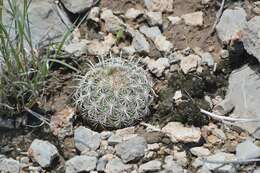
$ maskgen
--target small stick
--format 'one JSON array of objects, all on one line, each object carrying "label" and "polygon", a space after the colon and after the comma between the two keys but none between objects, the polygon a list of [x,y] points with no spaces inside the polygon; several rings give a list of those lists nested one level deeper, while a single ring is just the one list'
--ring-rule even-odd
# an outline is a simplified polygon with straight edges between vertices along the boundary
[{"label": "small stick", "polygon": [[244,123],[249,122],[259,122],[260,120],[260,119],[248,119],[236,118],[221,116],[215,114],[207,111],[203,109],[200,109],[201,113],[205,114],[215,119],[223,121],[234,122],[238,122],[236,123],[240,122]]},{"label": "small stick", "polygon": [[49,124],[48,119],[37,113],[26,107],[24,109],[32,115],[34,116],[46,124],[50,126],[50,122]]},{"label": "small stick", "polygon": [[260,160],[260,158],[256,159],[252,159],[244,160],[240,160],[226,161],[212,161],[214,160],[210,161],[212,160],[203,159],[203,162],[215,164],[241,164],[245,163],[246,165],[246,163],[255,162],[259,162]]},{"label": "small stick", "polygon": [[211,30],[209,35],[211,36],[215,31],[216,26],[218,23],[220,19],[220,18],[222,15],[224,8],[225,4],[225,0],[222,0],[222,1],[219,11],[217,12],[216,19]]}]

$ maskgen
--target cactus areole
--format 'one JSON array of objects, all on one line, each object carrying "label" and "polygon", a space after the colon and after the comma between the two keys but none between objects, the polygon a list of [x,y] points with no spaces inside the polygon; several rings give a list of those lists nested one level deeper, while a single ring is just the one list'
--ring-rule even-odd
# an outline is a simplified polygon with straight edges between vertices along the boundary
[{"label": "cactus areole", "polygon": [[96,64],[91,66],[90,70],[86,74],[85,76],[81,76],[74,96],[75,102],[80,111],[83,118],[88,121],[97,125],[110,128],[119,128],[129,126],[142,119],[149,114],[149,107],[153,101],[154,93],[152,87],[152,82],[147,73],[142,67],[138,66],[137,62],[119,58],[114,58],[102,59]]}]

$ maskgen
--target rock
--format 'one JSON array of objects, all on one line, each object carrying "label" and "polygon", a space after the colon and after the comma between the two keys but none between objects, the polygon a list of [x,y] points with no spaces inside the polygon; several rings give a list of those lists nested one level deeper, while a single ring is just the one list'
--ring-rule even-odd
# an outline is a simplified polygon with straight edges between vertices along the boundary
[{"label": "rock", "polygon": [[237,145],[236,150],[236,158],[239,160],[243,160],[254,159],[260,157],[260,148],[254,144],[251,140],[247,140]]},{"label": "rock", "polygon": [[183,142],[187,143],[192,142],[199,142],[199,141],[201,137],[201,132],[199,128],[191,127],[184,127],[184,125],[178,122],[171,122],[166,125],[166,126],[162,128],[162,132],[163,132],[168,136],[171,138],[172,142],[176,143],[177,142]]},{"label": "rock", "polygon": [[120,50],[122,50],[122,54],[125,55],[125,54],[128,55],[132,55],[136,52],[135,48],[131,45],[131,46],[124,47]]},{"label": "rock", "polygon": [[157,160],[153,160],[151,161],[150,161],[141,165],[140,166],[138,171],[141,173],[148,172],[152,172],[161,170],[162,163],[160,162],[162,161]]},{"label": "rock", "polygon": [[198,65],[201,60],[201,59],[198,55],[192,54],[188,56],[183,56],[180,63],[180,66],[183,72],[186,74],[190,72],[195,71]]},{"label": "rock", "polygon": [[204,5],[208,4],[213,0],[203,0],[200,2]]},{"label": "rock", "polygon": [[20,162],[11,158],[5,158],[5,156],[1,155],[0,156],[0,172],[7,173],[20,173],[21,169],[21,164],[19,163]]},{"label": "rock", "polygon": [[169,12],[172,12],[173,10],[173,0],[144,0],[145,5],[148,10],[153,11]]},{"label": "rock", "polygon": [[154,41],[157,37],[161,35],[161,32],[158,26],[150,27],[144,25],[139,28],[139,29],[141,33],[142,33],[148,38]]},{"label": "rock", "polygon": [[103,56],[108,54],[111,48],[115,43],[116,42],[112,34],[111,33],[106,36],[105,35],[104,41],[100,41],[96,39],[88,42],[87,46],[87,50],[89,54],[93,55],[97,55],[102,56],[103,54]]},{"label": "rock", "polygon": [[173,98],[175,102],[180,101],[182,97],[182,93],[181,90],[177,90],[179,91],[176,91]]},{"label": "rock", "polygon": [[177,162],[173,160],[173,156],[166,156],[164,162],[166,163],[163,165],[163,169],[164,168],[166,173],[184,173],[184,172],[183,168],[176,163]]},{"label": "rock", "polygon": [[74,136],[75,146],[79,151],[83,152],[85,150],[95,150],[99,148],[101,140],[100,134],[82,126],[81,126],[76,129],[75,128]]},{"label": "rock", "polygon": [[[62,40],[65,34],[68,30],[67,26],[61,21],[63,20],[69,27],[71,24],[65,14],[63,14],[57,15],[57,10],[54,3],[50,1],[47,1],[35,0],[31,2],[30,1],[30,5],[28,9],[28,15],[30,27],[30,31],[32,36],[32,41],[33,47],[39,47],[37,46],[42,45],[49,44],[51,40],[51,42],[58,42]],[[14,23],[12,18],[7,12],[10,8],[7,0],[3,0],[6,11],[4,9],[3,20],[9,28],[14,28]],[[20,7],[23,7],[23,2],[25,1],[17,1]],[[10,34],[15,32],[10,30]],[[62,16],[62,20],[61,20],[59,16]],[[21,8],[21,12],[23,11]]]},{"label": "rock", "polygon": [[97,171],[105,171],[106,166],[109,160],[105,154],[104,156],[99,159],[97,163]]},{"label": "rock", "polygon": [[140,10],[133,8],[131,8],[127,10],[125,14],[125,16],[126,18],[134,20],[135,19],[139,16],[143,14],[144,13]]},{"label": "rock", "polygon": [[242,35],[242,39],[244,47],[247,52],[255,57],[260,61],[260,31],[259,33],[260,27],[260,16],[256,16],[254,17],[246,23],[246,25]]},{"label": "rock", "polygon": [[144,59],[145,65],[146,63],[149,70],[152,73],[158,77],[161,77],[162,76],[165,69],[169,67],[170,67],[169,60],[166,58],[160,58],[157,60],[151,59],[148,57],[147,57]]},{"label": "rock", "polygon": [[90,11],[87,17],[87,19],[91,20],[95,22],[99,22],[100,8],[98,7],[93,7]]},{"label": "rock", "polygon": [[150,151],[158,151],[160,149],[160,145],[157,143],[153,143],[155,144],[148,144],[147,149]]},{"label": "rock", "polygon": [[162,25],[163,21],[162,17],[162,13],[160,12],[155,12],[149,11],[146,13],[148,24],[151,26],[160,25],[158,26]]},{"label": "rock", "polygon": [[124,164],[119,158],[115,158],[111,160],[107,163],[106,167],[106,171],[104,172],[113,173],[119,173],[126,172],[132,169],[132,166],[127,164]]},{"label": "rock", "polygon": [[202,166],[204,162],[203,161],[202,159],[198,157],[198,158],[195,159],[192,163],[192,167],[196,169],[197,169]]},{"label": "rock", "polygon": [[116,146],[116,154],[121,158],[124,163],[128,163],[128,162],[137,160],[144,156],[145,152],[146,147],[147,149],[147,144],[144,138],[139,136],[129,139],[131,140],[125,141],[117,145]]},{"label": "rock", "polygon": [[119,135],[112,135],[108,140],[108,144],[111,145],[116,145],[122,142],[123,141],[123,137]]},{"label": "rock", "polygon": [[[236,173],[236,169],[235,169],[234,165],[230,164],[226,164],[214,163],[204,162],[203,168],[206,169],[218,172],[225,173]],[[234,154],[227,153],[221,152],[219,152],[215,154],[207,157],[206,160],[214,162],[214,161],[218,162],[218,161],[222,162],[229,161],[235,161],[236,159]]]},{"label": "rock", "polygon": [[218,36],[223,43],[229,43],[231,40],[238,39],[239,32],[242,31],[246,24],[246,14],[245,10],[241,8],[238,8],[233,10],[231,9],[226,9],[223,13],[218,24],[217,23],[216,29]]},{"label": "rock", "polygon": [[215,63],[214,60],[213,56],[209,53],[207,52],[205,52],[200,55],[201,57],[201,63],[204,64],[208,65],[209,67],[213,67]]},{"label": "rock", "polygon": [[106,140],[112,136],[114,134],[110,131],[104,131],[100,133],[101,137],[102,140]]},{"label": "rock", "polygon": [[202,147],[194,147],[190,149],[190,152],[194,155],[198,157],[201,157],[210,155],[210,151],[206,148]]},{"label": "rock", "polygon": [[94,170],[96,167],[97,162],[97,158],[83,155],[84,156],[76,156],[66,162],[65,166],[66,170],[66,173],[71,173],[88,172]]},{"label": "rock", "polygon": [[176,16],[168,16],[168,20],[170,21],[172,25],[175,25],[180,23],[182,19],[180,17]]},{"label": "rock", "polygon": [[[235,116],[237,118],[256,120],[260,120],[260,108],[258,103],[260,102],[260,91],[258,87],[260,84],[259,77],[254,68],[258,68],[256,67],[252,67],[244,66],[239,69],[235,71],[233,71],[229,77],[229,82],[228,91],[224,101],[225,101],[231,105],[234,105],[235,107],[231,115],[231,116]],[[250,133],[256,138],[260,138],[260,134],[258,133],[258,129],[260,126],[258,121],[253,122],[239,123],[237,123],[237,126],[246,130]]]},{"label": "rock", "polygon": [[201,11],[197,11],[199,12],[189,13],[181,16],[182,20],[183,18],[186,25],[195,26],[202,26],[203,24],[203,12]]},{"label": "rock", "polygon": [[115,34],[119,31],[124,30],[125,26],[124,22],[119,18],[113,14],[112,10],[108,9],[104,9],[101,14],[101,20],[102,18],[105,22],[105,26],[107,31],[112,33]]},{"label": "rock", "polygon": [[28,156],[30,157],[37,162],[40,166],[45,168],[47,167],[51,167],[53,163],[53,161],[59,157],[59,154],[57,148],[52,144],[50,142],[37,139],[35,139],[32,143],[29,149],[28,150]]},{"label": "rock", "polygon": [[68,10],[73,13],[81,13],[86,11],[95,5],[98,1],[99,0],[61,0],[61,1]]},{"label": "rock", "polygon": [[132,29],[134,28],[129,27],[128,26],[127,31],[131,35],[133,39],[132,42],[132,46],[135,48],[136,52],[141,53],[143,52],[148,54],[150,50],[150,46],[146,39],[145,38],[143,34],[142,35],[139,31]]},{"label": "rock", "polygon": [[188,165],[188,160],[187,155],[185,151],[181,151],[181,152],[174,150],[173,153],[173,158],[176,160],[177,164],[182,166],[185,167]]},{"label": "rock", "polygon": [[168,52],[173,48],[173,45],[170,41],[166,40],[166,37],[162,35],[159,35],[154,41],[154,42],[156,46],[156,47],[159,51]]}]

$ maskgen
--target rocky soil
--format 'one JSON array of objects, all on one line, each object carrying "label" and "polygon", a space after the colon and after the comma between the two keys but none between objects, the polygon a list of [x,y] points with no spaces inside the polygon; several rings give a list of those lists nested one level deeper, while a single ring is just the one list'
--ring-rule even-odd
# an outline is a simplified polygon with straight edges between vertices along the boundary
[{"label": "rocky soil", "polygon": [[[119,129],[94,128],[90,123],[83,121],[71,98],[73,79],[76,73],[65,67],[58,65],[52,70],[52,76],[48,80],[48,85],[43,97],[39,99],[39,106],[33,110],[45,117],[49,123],[43,123],[29,113],[23,113],[14,119],[0,117],[0,172],[9,173],[28,173],[54,172],[79,173],[86,172],[95,173],[99,172],[112,173],[143,173],[147,172],[170,173],[256,173],[260,172],[259,162],[260,152],[260,82],[259,78],[260,42],[260,1],[239,0],[225,1],[224,6],[220,0],[135,0],[131,1],[123,0],[118,1],[100,0],[62,0],[55,2],[48,0],[36,0],[31,3],[29,16],[32,26],[33,44],[40,46],[44,45],[50,41],[60,41],[68,26],[74,28],[71,38],[63,48],[64,55],[61,59],[80,70],[83,75],[88,69],[86,64],[90,60],[95,62],[96,57],[107,55],[140,58],[141,65],[149,72],[154,82],[154,90],[157,96],[151,107],[151,115],[130,127]],[[3,18],[8,22],[8,13]]]}]

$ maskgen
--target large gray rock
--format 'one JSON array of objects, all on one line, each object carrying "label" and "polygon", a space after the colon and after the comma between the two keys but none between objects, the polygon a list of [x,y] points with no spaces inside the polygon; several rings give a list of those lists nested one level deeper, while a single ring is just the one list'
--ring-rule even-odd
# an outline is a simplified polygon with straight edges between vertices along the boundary
[{"label": "large gray rock", "polygon": [[147,19],[147,20],[150,26],[158,25],[162,25],[163,21],[162,16],[162,12],[155,12],[149,11],[146,13]]},{"label": "large gray rock", "polygon": [[116,154],[121,158],[124,163],[127,163],[131,161],[135,161],[135,160],[139,159],[144,156],[145,152],[146,147],[147,149],[147,144],[144,138],[137,136],[139,137],[134,137],[117,145],[116,148]]},{"label": "large gray rock", "polygon": [[50,142],[37,139],[35,139],[32,143],[28,151],[28,155],[34,160],[42,167],[48,167],[52,166],[53,161],[58,157],[59,157],[59,154],[57,148],[52,144]]},{"label": "large gray rock", "polygon": [[260,61],[260,25],[260,16],[255,16],[249,21],[247,23],[242,35],[242,39],[244,47],[248,53],[254,56]]},{"label": "large gray rock", "polygon": [[112,173],[116,173],[129,172],[130,169],[131,171],[132,167],[133,166],[126,164],[124,164],[119,158],[115,158],[111,160],[107,163],[106,167],[106,171],[104,172]]},{"label": "large gray rock", "polygon": [[82,126],[81,126],[76,129],[75,128],[74,136],[75,146],[78,150],[82,152],[88,150],[95,150],[99,148],[101,140],[101,138],[100,134]]},{"label": "large gray rock", "polygon": [[234,165],[230,164],[212,163],[209,163],[212,162],[224,162],[235,161],[236,159],[235,155],[233,154],[221,152],[219,152],[215,154],[207,157],[206,160],[210,162],[204,162],[203,168],[206,170],[210,170],[223,173],[236,173],[236,169],[235,169]]},{"label": "large gray rock", "polygon": [[66,162],[65,166],[66,168],[66,173],[71,173],[88,172],[94,170],[96,167],[97,162],[97,158],[83,155],[84,156],[76,156]]},{"label": "large gray rock", "polygon": [[[236,123],[236,125],[246,130],[255,136],[255,137],[260,138],[259,130],[260,124],[259,126],[260,114],[260,105],[259,107],[260,99],[260,88],[259,90],[260,82],[259,77],[253,67],[244,66],[236,71],[233,71],[229,78],[229,84],[227,94],[225,98],[224,102],[229,105],[234,105],[234,109],[231,115],[237,118],[255,120],[251,122],[244,122]],[[229,109],[230,106],[226,106],[221,108],[225,113],[229,111],[224,109]],[[221,104],[217,106],[221,107]]]},{"label": "large gray rock", "polygon": [[228,9],[224,11],[221,17],[219,22],[216,27],[216,29],[218,36],[223,43],[228,43],[232,40],[237,39],[239,32],[241,32],[242,31],[246,24],[246,14],[245,10],[241,8],[236,8],[238,9]]},{"label": "large gray rock", "polygon": [[9,158],[5,158],[5,156],[0,155],[0,172],[7,173],[20,173],[21,169],[21,164],[17,161],[13,159]]},{"label": "large gray rock", "polygon": [[[45,44],[50,42],[61,41],[68,29],[64,23],[62,21],[63,20],[66,24],[70,24],[69,20],[68,19],[64,13],[57,13],[57,9],[54,2],[46,0],[44,1],[39,0],[35,0],[30,3],[30,5],[28,11],[29,20],[32,39],[33,45],[35,46],[41,43],[41,44]],[[4,0],[4,4],[5,8],[4,12],[3,19],[7,26],[10,27],[14,28],[14,25],[12,21],[12,17],[5,11],[11,8],[9,6],[7,0]],[[22,12],[22,2],[24,1],[17,1],[20,6]],[[10,30],[12,31],[10,32],[14,34],[14,30]],[[63,16],[61,21],[61,18],[58,16]]]},{"label": "large gray rock", "polygon": [[62,0],[60,1],[64,4],[65,8],[66,8],[73,13],[78,13],[83,12],[89,9],[96,4],[99,0]]},{"label": "large gray rock", "polygon": [[236,150],[236,156],[238,160],[243,160],[254,159],[260,157],[260,148],[254,144],[251,140],[247,140],[237,145]]}]

